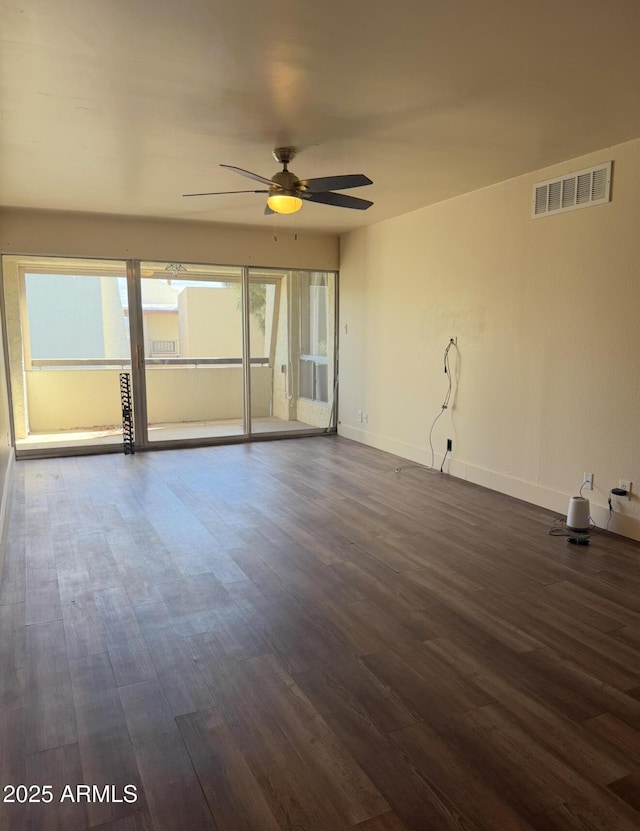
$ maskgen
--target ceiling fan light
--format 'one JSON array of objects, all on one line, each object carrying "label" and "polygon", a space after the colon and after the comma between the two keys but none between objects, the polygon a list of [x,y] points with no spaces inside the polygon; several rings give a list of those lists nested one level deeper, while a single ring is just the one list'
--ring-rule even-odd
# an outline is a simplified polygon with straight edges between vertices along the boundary
[{"label": "ceiling fan light", "polygon": [[268,195],[267,203],[270,209],[276,213],[285,214],[291,214],[300,210],[302,206],[302,199],[296,196],[280,193]]}]

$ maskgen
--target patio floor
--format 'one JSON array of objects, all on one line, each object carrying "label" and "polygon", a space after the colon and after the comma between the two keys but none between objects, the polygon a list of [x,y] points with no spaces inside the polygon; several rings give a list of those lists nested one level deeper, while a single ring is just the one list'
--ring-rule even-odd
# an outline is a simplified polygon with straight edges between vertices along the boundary
[{"label": "patio floor", "polygon": [[[62,431],[50,433],[32,433],[25,439],[17,440],[16,445],[18,450],[31,450],[85,446],[98,446],[122,443],[122,431],[119,427],[110,429],[77,431]],[[153,425],[149,427],[149,438],[151,442],[170,441],[243,435],[242,419],[230,419],[210,422],[191,422]],[[254,419],[252,423],[252,433],[285,432],[313,429],[315,426],[298,421],[287,421],[272,417]]]}]

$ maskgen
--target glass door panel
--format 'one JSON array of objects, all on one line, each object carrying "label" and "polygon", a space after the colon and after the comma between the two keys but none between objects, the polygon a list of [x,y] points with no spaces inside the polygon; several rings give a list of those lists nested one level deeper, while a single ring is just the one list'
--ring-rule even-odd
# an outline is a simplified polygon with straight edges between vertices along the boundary
[{"label": "glass door panel", "polygon": [[16,451],[97,446],[122,443],[122,416],[119,375],[131,366],[125,262],[59,258],[4,256],[3,275]]},{"label": "glass door panel", "polygon": [[291,432],[333,427],[335,423],[334,392],[335,364],[335,274],[330,272],[284,271],[249,269],[250,348],[251,358],[251,433],[270,432]]},{"label": "glass door panel", "polygon": [[214,438],[244,434],[242,294],[242,268],[174,263],[142,262],[140,268],[148,431],[149,442]]}]

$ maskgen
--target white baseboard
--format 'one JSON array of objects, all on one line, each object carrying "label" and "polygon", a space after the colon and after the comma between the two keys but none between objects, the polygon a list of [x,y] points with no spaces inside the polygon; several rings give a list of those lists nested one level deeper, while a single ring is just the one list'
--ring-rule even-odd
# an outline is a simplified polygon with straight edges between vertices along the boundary
[{"label": "white baseboard", "polygon": [[[341,424],[338,428],[338,434],[348,438],[421,464],[430,465],[431,461],[430,451],[411,444],[375,434],[353,426]],[[439,467],[442,460],[441,456],[437,461]]]},{"label": "white baseboard", "polygon": [[[566,494],[530,482],[453,459],[448,459],[444,470],[450,475],[516,498],[566,516],[570,496],[578,494]],[[361,429],[346,425],[340,425],[338,429],[339,435],[396,455],[411,461],[427,466],[431,466],[431,451],[404,442],[373,434]],[[593,520],[600,527],[606,527],[608,520],[610,531],[640,542],[640,519],[624,512],[627,503],[621,502],[614,504],[614,511],[610,517],[607,505],[598,505],[594,502],[591,494],[586,494],[590,499],[590,507]],[[442,463],[443,455],[435,453],[434,466],[437,470]]]}]

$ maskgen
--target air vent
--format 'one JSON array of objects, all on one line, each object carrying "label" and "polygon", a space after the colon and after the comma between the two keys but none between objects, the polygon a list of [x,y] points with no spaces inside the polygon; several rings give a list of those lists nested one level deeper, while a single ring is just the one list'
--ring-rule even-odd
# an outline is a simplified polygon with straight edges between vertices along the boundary
[{"label": "air vent", "polygon": [[612,163],[608,162],[592,168],[576,172],[566,176],[545,181],[534,186],[533,203],[533,211],[532,216],[536,218],[554,213],[564,212],[609,201]]}]

